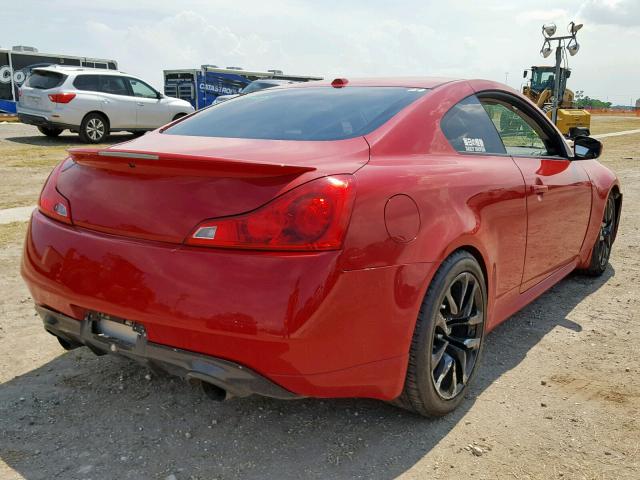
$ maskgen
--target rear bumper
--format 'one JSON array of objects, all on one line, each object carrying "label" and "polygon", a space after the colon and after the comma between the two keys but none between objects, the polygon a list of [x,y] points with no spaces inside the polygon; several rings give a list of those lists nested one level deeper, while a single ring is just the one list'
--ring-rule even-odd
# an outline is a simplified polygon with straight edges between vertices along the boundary
[{"label": "rear bumper", "polygon": [[37,126],[52,128],[58,128],[62,129],[73,128],[74,126],[62,123],[50,121],[47,117],[39,115],[28,114],[24,113],[18,113],[18,118],[21,123]]},{"label": "rear bumper", "polygon": [[149,342],[147,336],[143,333],[138,336],[135,343],[130,343],[98,334],[94,326],[95,318],[89,314],[82,322],[43,307],[36,307],[38,314],[42,317],[45,329],[50,333],[72,344],[78,344],[87,346],[97,353],[116,353],[150,366],[156,366],[188,380],[196,380],[212,384],[235,396],[242,397],[254,394],[281,399],[294,399],[300,397],[280,387],[252,370],[233,362],[217,358],[194,353]]},{"label": "rear bumper", "polygon": [[89,312],[99,312],[135,322],[144,327],[150,344],[192,352],[240,364],[299,396],[330,397],[368,397],[388,400],[398,396],[403,386],[410,342],[422,297],[433,272],[433,265],[428,263],[394,266],[344,272],[337,267],[340,252],[297,253],[249,252],[191,247],[128,239],[61,224],[35,211],[31,220],[22,262],[22,274],[36,304],[81,322]]}]

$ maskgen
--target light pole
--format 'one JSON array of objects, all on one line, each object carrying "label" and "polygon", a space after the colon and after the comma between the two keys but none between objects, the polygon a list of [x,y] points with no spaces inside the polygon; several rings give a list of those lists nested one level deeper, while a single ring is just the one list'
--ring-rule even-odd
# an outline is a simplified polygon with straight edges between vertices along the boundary
[{"label": "light pole", "polygon": [[[574,56],[578,51],[580,47],[576,39],[576,34],[583,26],[583,24],[576,24],[571,21],[568,27],[570,35],[560,36],[554,36],[556,32],[556,25],[552,23],[543,25],[542,29],[542,33],[545,40],[540,51],[541,55],[546,58],[552,53],[551,41],[557,41],[555,60],[556,60],[555,69],[555,75],[554,94],[552,100],[552,120],[555,125],[557,122],[557,111],[562,99],[562,92],[560,91],[561,79],[561,66],[563,54],[563,49],[566,48],[571,56]],[[565,47],[565,40],[569,41]]]}]

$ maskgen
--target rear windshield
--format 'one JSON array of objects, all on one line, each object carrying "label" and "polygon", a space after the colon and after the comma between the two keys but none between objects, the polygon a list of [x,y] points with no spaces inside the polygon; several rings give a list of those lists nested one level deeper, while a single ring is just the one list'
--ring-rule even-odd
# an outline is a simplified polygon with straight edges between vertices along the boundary
[{"label": "rear windshield", "polygon": [[347,87],[343,88],[321,87],[269,89],[236,98],[213,106],[165,130],[165,134],[191,136],[310,141],[347,139],[367,134],[386,122],[402,109],[426,93],[428,89],[397,87]]},{"label": "rear windshield", "polygon": [[278,84],[265,82],[254,81],[241,90],[243,94],[251,93],[265,89],[274,87],[279,86]]},{"label": "rear windshield", "polygon": [[35,71],[26,79],[25,86],[38,89],[49,89],[57,87],[61,85],[66,77],[67,76],[60,73],[45,71]]}]

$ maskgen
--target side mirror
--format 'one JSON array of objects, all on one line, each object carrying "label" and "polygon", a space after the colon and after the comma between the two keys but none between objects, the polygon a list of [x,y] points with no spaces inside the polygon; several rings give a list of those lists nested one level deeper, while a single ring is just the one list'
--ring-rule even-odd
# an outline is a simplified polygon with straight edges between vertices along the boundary
[{"label": "side mirror", "polygon": [[525,69],[523,72],[523,78],[526,78],[528,73],[527,69],[526,71]]},{"label": "side mirror", "polygon": [[586,136],[579,136],[574,139],[574,158],[577,160],[596,159],[601,155],[602,149],[602,143],[594,138]]},{"label": "side mirror", "polygon": [[163,97],[162,93],[156,91],[156,98],[159,100],[163,98]]}]

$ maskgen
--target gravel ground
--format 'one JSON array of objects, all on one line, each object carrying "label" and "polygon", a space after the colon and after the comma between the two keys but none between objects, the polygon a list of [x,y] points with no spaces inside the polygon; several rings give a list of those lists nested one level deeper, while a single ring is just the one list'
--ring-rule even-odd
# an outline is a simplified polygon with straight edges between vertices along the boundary
[{"label": "gravel ground", "polygon": [[[608,272],[598,280],[572,275],[489,335],[478,377],[459,410],[442,419],[423,419],[381,402],[366,400],[306,400],[289,402],[255,398],[216,403],[182,381],[158,375],[118,357],[95,357],[86,348],[64,353],[54,338],[44,333],[18,272],[25,223],[0,225],[0,372],[0,479],[158,479],[162,480],[260,478],[295,479],[303,478],[444,479],[637,479],[640,468],[640,294],[640,214],[640,134],[605,139],[604,163],[615,169],[621,178],[625,195],[622,222]],[[40,142],[29,127],[0,125],[0,167],[12,172],[3,159],[8,144]],[[22,192],[24,201],[33,203],[45,174],[14,159],[26,192]],[[2,181],[0,195],[21,193],[19,185]]]},{"label": "gravel ground", "polygon": [[[66,131],[60,136],[56,138],[49,138],[39,133],[36,127],[26,125],[18,123],[0,123],[0,177],[2,181],[0,191],[0,209],[31,205],[35,204],[41,188],[51,169],[64,158],[67,148],[87,146],[80,141],[79,136]],[[118,133],[113,135],[108,140],[109,144],[125,141],[134,138],[130,133]]]}]

